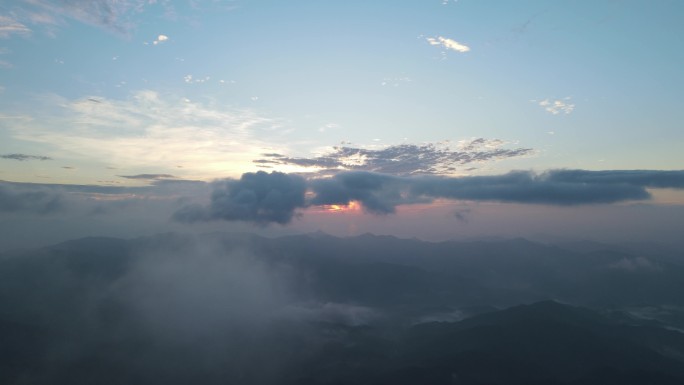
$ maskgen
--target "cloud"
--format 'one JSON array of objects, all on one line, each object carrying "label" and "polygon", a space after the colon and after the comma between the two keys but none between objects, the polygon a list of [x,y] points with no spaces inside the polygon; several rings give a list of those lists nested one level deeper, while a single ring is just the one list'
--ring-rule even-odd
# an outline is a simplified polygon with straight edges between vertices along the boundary
[{"label": "cloud", "polygon": [[245,221],[261,224],[275,223],[286,224],[292,220],[297,209],[305,207],[306,181],[299,176],[276,172],[268,173],[261,171],[255,173],[244,173],[239,181],[228,179],[214,182],[211,203],[207,206],[191,205],[185,207],[174,214],[174,219],[183,222],[191,222],[212,220]]},{"label": "cloud", "polygon": [[157,39],[152,42],[154,43],[152,44],[157,45],[161,43],[165,42],[169,40],[168,36],[161,34],[157,37]]},{"label": "cloud", "polygon": [[[248,252],[241,252],[229,249],[217,238],[185,236],[176,240],[177,245],[170,247],[165,243],[158,243],[146,248],[111,289],[118,299],[124,301],[140,314],[141,320],[155,331],[156,335],[179,340],[191,336],[193,340],[201,336],[216,336],[216,330],[225,330],[239,325],[241,330],[250,330],[260,322],[264,322],[268,318],[276,317],[286,303],[289,280],[287,273],[274,266],[270,266]],[[240,351],[244,353],[247,347],[242,346]],[[167,238],[156,242],[169,242]]]},{"label": "cloud", "polygon": [[8,154],[0,155],[1,160],[2,159],[8,159],[20,161],[35,160],[45,161],[46,160],[52,160],[52,157],[42,156],[30,155],[18,153],[14,153],[12,154]]},{"label": "cloud", "polygon": [[[607,180],[597,180],[593,183],[567,180],[563,177],[565,170],[552,170],[541,174],[525,171],[516,171],[501,175],[487,176],[475,176],[459,178],[425,178],[410,182],[411,195],[448,199],[465,200],[558,205],[570,205],[612,203],[630,200],[645,200],[651,197],[645,185],[635,183],[615,182]],[[583,173],[590,174],[595,172],[579,170]],[[650,171],[655,175],[664,171]],[[680,174],[679,178],[684,179],[684,174]]]},{"label": "cloud", "polygon": [[32,0],[23,4],[17,11],[24,21],[37,25],[46,25],[52,27],[62,24],[66,24],[67,20],[72,20],[102,28],[118,33],[127,34],[135,25],[134,20],[135,16],[141,13],[155,2],[144,0],[72,0],[66,1]]},{"label": "cloud", "polygon": [[490,140],[479,138],[461,143],[459,150],[453,150],[445,143],[416,145],[412,144],[393,145],[380,149],[371,149],[346,146],[333,147],[331,151],[320,156],[309,158],[298,158],[277,154],[262,154],[262,158],[252,161],[259,164],[291,165],[328,171],[365,171],[396,175],[454,174],[459,166],[480,162],[491,161],[523,156],[532,154],[533,150],[529,148],[505,149],[500,147],[506,143],[498,139]]},{"label": "cloud", "polygon": [[0,212],[25,212],[41,214],[47,214],[61,209],[63,205],[62,197],[59,192],[38,186],[26,185],[21,186],[14,184],[0,182]]},{"label": "cloud", "polygon": [[27,35],[31,33],[31,31],[28,27],[12,17],[3,15],[0,15],[0,38],[7,38],[14,34]]},{"label": "cloud", "polygon": [[427,42],[431,45],[440,46],[446,49],[455,51],[463,53],[470,51],[470,47],[469,47],[454,40],[440,36],[435,37],[430,37],[426,38]]},{"label": "cloud", "polygon": [[[554,170],[539,174],[525,171],[510,172],[502,175],[458,177],[452,178],[428,176],[418,177],[399,177],[363,172],[349,172],[336,175],[331,178],[321,178],[310,181],[310,186],[314,195],[310,203],[314,205],[346,205],[354,201],[359,202],[367,212],[384,214],[393,213],[398,205],[430,202],[437,199],[508,202],[515,203],[561,205],[604,204],[632,200],[645,200],[651,197],[646,187],[665,187],[684,188],[684,172],[654,171],[644,171],[639,177],[629,176],[630,172],[613,171],[605,173],[579,170],[573,171]],[[588,182],[579,178],[571,178],[576,173],[594,181]]]},{"label": "cloud", "polygon": [[546,99],[539,102],[538,101],[538,105],[544,108],[548,112],[554,115],[561,114],[559,113],[569,114],[573,112],[575,108],[575,104],[569,102],[572,98],[568,97],[562,100],[558,99],[554,100]]},{"label": "cloud", "polygon": [[17,119],[0,119],[0,127],[18,140],[42,144],[65,156],[97,163],[114,164],[121,169],[133,169],[143,164],[147,168],[156,168],[163,172],[182,163],[184,174],[206,179],[239,174],[254,167],[251,160],[257,158],[264,148],[272,148],[276,143],[279,148],[284,148],[286,132],[275,129],[281,126],[282,121],[264,116],[252,109],[227,107],[209,102],[201,103],[148,90],[143,90],[132,93],[125,99],[114,99],[92,96],[75,99],[68,99],[53,95],[43,96]]},{"label": "cloud", "polygon": [[624,258],[607,266],[611,269],[621,270],[629,272],[662,272],[663,268],[656,262],[643,257],[633,257],[629,258]]},{"label": "cloud", "polygon": [[211,77],[210,76],[206,76],[202,78],[194,78],[192,74],[189,74],[183,77],[185,83],[190,83],[188,84],[197,83],[205,83],[210,81]]},{"label": "cloud", "polygon": [[[338,205],[348,205],[354,201],[360,203],[366,212],[374,214],[390,214],[396,212],[396,206],[432,202],[437,199],[499,202],[564,206],[595,204],[608,204],[636,200],[647,200],[652,197],[647,188],[669,188],[684,189],[684,171],[639,170],[635,171],[612,170],[604,171],[569,170],[551,170],[546,172],[516,171],[500,175],[456,177],[424,176],[396,176],[361,171],[343,172],[330,177],[312,177],[306,180],[297,175],[274,172],[270,174],[264,172],[246,173],[239,181],[228,179],[214,183],[209,206],[189,205],[174,213],[174,219],[183,222],[219,220],[254,222],[260,224],[274,223],[286,224],[292,220],[297,210],[311,206]],[[465,209],[454,214],[460,221],[466,221],[470,211]]]},{"label": "cloud", "polygon": [[408,77],[385,77],[387,78],[383,78],[382,82],[380,84],[383,86],[389,86],[398,87],[402,84],[404,84],[412,82],[412,79]]},{"label": "cloud", "polygon": [[318,131],[322,133],[328,131],[328,130],[339,129],[340,127],[340,125],[335,123],[329,123],[319,127]]},{"label": "cloud", "polygon": [[641,170],[609,170],[597,171],[575,170],[556,170],[549,173],[548,177],[551,181],[563,183],[586,184],[606,184],[619,185],[623,184],[648,188],[665,188],[684,189],[684,171],[680,170],[663,171]]},{"label": "cloud", "polygon": [[[235,8],[223,5],[220,1],[191,0],[192,6],[186,8],[187,12],[180,14],[175,11],[174,2],[164,0],[160,1],[154,0],[26,0],[14,2],[11,16],[0,16],[0,37],[6,37],[12,34],[28,34],[32,30],[26,25],[45,27],[49,35],[54,36],[55,29],[67,25],[72,21],[86,24],[107,30],[116,34],[130,36],[139,24],[143,13],[152,12],[158,17],[173,21],[182,20],[192,22],[194,17],[188,13],[226,11]],[[166,40],[167,35],[159,35],[153,44],[157,44]]]},{"label": "cloud", "polygon": [[[517,171],[499,175],[452,177],[430,175],[414,176],[397,176],[360,171],[341,172],[327,177],[309,175],[308,179],[300,175],[275,172],[244,173],[240,179],[223,179],[211,183],[171,178],[164,174],[142,174],[129,176],[150,181],[149,185],[136,187],[116,186],[35,184],[0,182],[0,212],[38,214],[57,213],[71,217],[92,215],[95,211],[129,221],[131,214],[156,212],[156,217],[165,218],[171,217],[177,222],[191,223],[217,221],[233,221],[264,225],[271,223],[288,224],[307,207],[358,203],[366,213],[382,215],[395,213],[398,206],[430,203],[437,200],[447,200],[567,206],[609,204],[632,201],[643,201],[651,199],[650,189],[668,188],[684,190],[684,171],[638,170],[551,170],[545,172]],[[466,208],[453,213],[456,219],[466,222],[472,213]]]},{"label": "cloud", "polygon": [[168,174],[138,174],[136,175],[117,175],[120,177],[129,179],[144,180],[161,180],[177,178],[175,176]]},{"label": "cloud", "polygon": [[331,178],[321,178],[310,181],[310,186],[315,195],[311,200],[311,205],[347,205],[353,201],[361,202],[364,209],[368,212],[376,214],[387,214],[394,213],[397,205],[410,202],[401,194],[405,187],[405,181],[410,179],[402,179],[386,175],[364,172],[347,172],[336,175]]},{"label": "cloud", "polygon": [[465,208],[463,209],[459,209],[455,210],[453,214],[455,218],[459,221],[463,223],[467,223],[468,222],[471,215],[471,209]]}]

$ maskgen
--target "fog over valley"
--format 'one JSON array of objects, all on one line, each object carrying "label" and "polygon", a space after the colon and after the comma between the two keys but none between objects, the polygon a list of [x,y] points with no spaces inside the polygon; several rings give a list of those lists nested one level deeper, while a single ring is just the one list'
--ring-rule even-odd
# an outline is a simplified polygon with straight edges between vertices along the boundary
[{"label": "fog over valley", "polygon": [[430,381],[447,384],[454,375],[463,383],[522,383],[533,380],[542,383],[618,383],[633,374],[671,384],[681,381],[684,352],[684,302],[679,294],[684,290],[684,256],[681,251],[646,253],[626,247],[582,242],[562,245],[540,244],[522,239],[434,243],[369,234],[343,239],[322,233],[274,238],[242,234],[220,233],[197,235],[170,233],[128,240],[112,238],[85,238],[34,250],[4,253],[0,258],[3,382],[8,383],[134,383],[331,383],[412,383]]}]

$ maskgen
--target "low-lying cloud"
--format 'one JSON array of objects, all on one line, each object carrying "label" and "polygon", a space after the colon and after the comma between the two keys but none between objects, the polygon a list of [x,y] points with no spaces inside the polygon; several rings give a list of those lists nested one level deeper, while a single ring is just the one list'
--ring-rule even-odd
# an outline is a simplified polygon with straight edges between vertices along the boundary
[{"label": "low-lying cloud", "polygon": [[63,199],[61,194],[57,191],[39,187],[23,186],[12,184],[0,183],[0,212],[27,212],[39,214],[47,214],[58,210],[63,207]]},{"label": "low-lying cloud", "polygon": [[552,170],[547,172],[515,171],[500,175],[456,177],[422,176],[405,177],[358,171],[339,173],[329,178],[311,178],[306,180],[297,175],[274,172],[270,174],[263,172],[244,174],[240,181],[226,180],[215,183],[210,205],[206,206],[197,205],[187,206],[175,213],[174,219],[189,222],[224,219],[246,221],[264,224],[272,222],[283,224],[289,223],[296,215],[297,210],[310,206],[333,205],[347,205],[354,201],[360,203],[366,212],[374,214],[393,214],[399,205],[431,202],[437,199],[484,201],[565,206],[595,204],[610,204],[627,201],[647,200],[651,198],[648,188],[684,188],[684,171],[630,170],[589,171],[583,170]]},{"label": "low-lying cloud", "polygon": [[[140,212],[153,212],[161,218],[171,216],[174,222],[189,223],[217,221],[243,222],[264,225],[273,223],[286,225],[310,207],[333,205],[344,206],[356,201],[366,213],[382,215],[393,214],[400,205],[427,204],[437,200],[492,202],[562,206],[609,204],[634,201],[646,201],[652,198],[650,189],[684,189],[684,170],[665,171],[659,170],[551,170],[545,172],[515,171],[499,175],[451,177],[435,175],[400,176],[361,171],[340,172],[330,176],[290,174],[275,172],[244,173],[240,179],[226,179],[208,182],[168,178],[154,174],[144,175],[151,184],[144,186],[98,186],[58,185],[0,182],[0,212],[39,215],[54,213],[69,215],[116,214],[125,209]],[[456,217],[463,221],[465,212]]]}]

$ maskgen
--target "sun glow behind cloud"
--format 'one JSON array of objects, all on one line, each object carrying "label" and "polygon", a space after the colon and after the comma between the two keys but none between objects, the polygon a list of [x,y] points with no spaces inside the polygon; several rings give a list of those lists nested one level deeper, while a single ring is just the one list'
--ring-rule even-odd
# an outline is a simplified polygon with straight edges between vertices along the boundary
[{"label": "sun glow behind cloud", "polygon": [[325,205],[321,206],[319,212],[338,213],[359,213],[362,209],[361,205],[356,201],[352,201],[347,205]]}]

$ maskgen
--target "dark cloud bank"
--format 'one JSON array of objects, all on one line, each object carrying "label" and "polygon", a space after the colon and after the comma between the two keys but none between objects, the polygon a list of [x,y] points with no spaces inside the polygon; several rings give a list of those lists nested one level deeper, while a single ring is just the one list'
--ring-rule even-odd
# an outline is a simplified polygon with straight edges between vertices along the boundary
[{"label": "dark cloud bank", "polygon": [[185,207],[174,215],[175,220],[188,222],[223,219],[249,221],[265,224],[271,222],[285,224],[292,220],[298,210],[313,205],[345,205],[353,201],[359,202],[368,213],[389,214],[395,212],[397,205],[431,202],[436,199],[444,199],[556,205],[563,206],[595,204],[608,204],[626,201],[651,199],[648,188],[684,188],[684,171],[619,170],[615,171],[553,170],[542,173],[527,171],[516,171],[501,175],[460,177],[456,178],[432,176],[404,177],[358,171],[338,173],[328,178],[314,178],[306,180],[299,175],[270,172],[245,173],[240,180],[225,180],[214,183],[210,204],[206,206],[194,205]]}]

